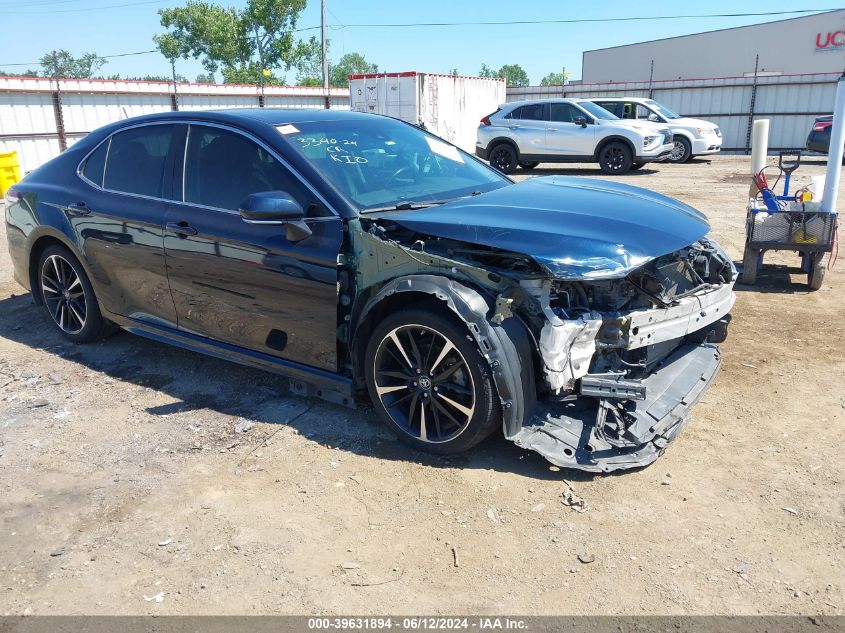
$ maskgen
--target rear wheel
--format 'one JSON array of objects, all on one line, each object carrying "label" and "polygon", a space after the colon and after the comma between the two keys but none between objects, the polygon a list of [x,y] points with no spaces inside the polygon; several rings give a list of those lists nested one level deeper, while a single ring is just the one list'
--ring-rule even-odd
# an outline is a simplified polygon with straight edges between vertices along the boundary
[{"label": "rear wheel", "polygon": [[39,259],[38,271],[38,291],[41,295],[42,303],[48,315],[61,334],[72,341],[79,343],[90,342],[101,338],[109,332],[110,326],[102,317],[91,285],[79,261],[68,249],[62,246],[55,245],[46,248]]},{"label": "rear wheel", "polygon": [[746,248],[744,252],[742,276],[742,282],[746,284],[753,285],[756,281],[757,271],[760,254],[760,250],[756,249]]},{"label": "rear wheel", "polygon": [[520,161],[519,164],[520,167],[526,170],[531,170],[535,168],[539,165],[539,162],[529,161]]},{"label": "rear wheel", "polygon": [[631,150],[626,144],[619,142],[610,142],[599,151],[599,164],[602,172],[606,174],[617,175],[623,174],[630,170],[633,164],[633,158]]},{"label": "rear wheel", "polygon": [[676,136],[674,140],[674,144],[668,158],[668,162],[678,164],[687,162],[691,157],[692,150],[690,142],[684,137],[680,136]]},{"label": "rear wheel", "polygon": [[810,271],[808,275],[808,285],[811,290],[819,290],[823,285],[826,271],[826,267],[823,261],[824,257],[823,253],[813,253],[811,256],[810,267]]},{"label": "rear wheel", "polygon": [[517,170],[518,159],[516,150],[510,145],[505,142],[494,147],[491,151],[489,157],[489,162],[491,166],[503,173],[508,174],[512,174]]},{"label": "rear wheel", "polygon": [[364,369],[369,394],[379,415],[403,442],[426,451],[443,454],[461,452],[481,442],[500,424],[501,412],[490,370],[468,331],[434,310],[417,309],[401,311],[384,320],[373,333],[366,351]]}]

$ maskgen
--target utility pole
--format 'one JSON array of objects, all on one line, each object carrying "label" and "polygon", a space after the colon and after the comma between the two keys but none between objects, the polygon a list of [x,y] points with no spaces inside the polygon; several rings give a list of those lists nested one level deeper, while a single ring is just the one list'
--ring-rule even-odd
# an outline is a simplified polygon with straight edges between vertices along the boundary
[{"label": "utility pole", "polygon": [[322,63],[323,85],[325,96],[325,107],[327,110],[330,106],[329,85],[329,66],[327,52],[328,42],[327,33],[326,10],[326,0],[321,0],[321,26],[322,48]]}]

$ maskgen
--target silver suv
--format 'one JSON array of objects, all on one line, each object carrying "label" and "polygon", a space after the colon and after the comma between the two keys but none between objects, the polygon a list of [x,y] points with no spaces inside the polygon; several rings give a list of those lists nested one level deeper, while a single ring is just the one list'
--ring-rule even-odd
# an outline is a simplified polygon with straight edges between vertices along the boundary
[{"label": "silver suv", "polygon": [[672,133],[668,127],[648,121],[625,121],[589,100],[575,99],[546,99],[514,102],[501,105],[497,111],[481,119],[477,132],[476,155],[490,162],[491,166],[507,174],[514,173],[518,166],[531,170],[541,162],[598,162],[603,173],[617,175],[641,167],[648,162],[667,159],[674,145]]}]

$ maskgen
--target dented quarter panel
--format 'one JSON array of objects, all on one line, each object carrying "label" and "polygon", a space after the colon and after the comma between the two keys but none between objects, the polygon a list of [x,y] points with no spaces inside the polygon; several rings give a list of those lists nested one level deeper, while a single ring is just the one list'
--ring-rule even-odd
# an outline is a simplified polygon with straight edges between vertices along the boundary
[{"label": "dented quarter panel", "polygon": [[709,224],[700,212],[676,200],[648,190],[615,182],[589,181],[572,177],[539,177],[444,205],[417,210],[390,212],[379,216],[415,232],[521,253],[531,257],[556,279],[603,279],[623,277],[644,263],[693,243],[708,233]]}]

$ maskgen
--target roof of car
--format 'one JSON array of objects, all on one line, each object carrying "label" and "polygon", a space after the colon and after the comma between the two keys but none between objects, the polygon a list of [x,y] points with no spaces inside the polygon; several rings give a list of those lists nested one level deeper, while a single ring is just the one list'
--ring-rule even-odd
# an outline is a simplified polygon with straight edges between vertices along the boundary
[{"label": "roof of car", "polygon": [[236,109],[185,111],[170,111],[144,115],[120,122],[141,122],[161,120],[203,120],[221,122],[237,123],[258,122],[271,125],[311,121],[346,120],[364,119],[375,115],[363,113],[332,109],[316,109],[258,108],[240,108]]},{"label": "roof of car", "polygon": [[521,100],[503,103],[500,107],[506,107],[539,104],[553,102],[567,102],[576,103],[582,101],[588,101],[587,99],[556,97],[540,99]]}]

